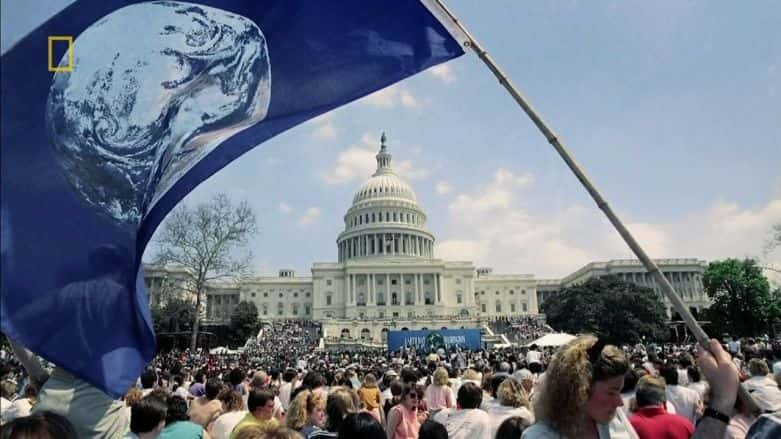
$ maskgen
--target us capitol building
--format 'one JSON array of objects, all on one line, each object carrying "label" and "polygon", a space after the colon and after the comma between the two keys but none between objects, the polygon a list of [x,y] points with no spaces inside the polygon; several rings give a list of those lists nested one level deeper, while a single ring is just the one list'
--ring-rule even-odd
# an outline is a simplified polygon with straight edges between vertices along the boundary
[{"label": "us capitol building", "polygon": [[[238,283],[211,284],[205,296],[205,323],[227,323],[234,308],[242,300],[252,301],[257,306],[260,320],[281,319],[313,319],[322,322],[325,339],[356,339],[383,342],[389,329],[452,329],[481,327],[485,321],[502,316],[537,315],[542,302],[561,288],[601,275],[613,274],[659,291],[653,280],[637,260],[623,260],[591,263],[563,279],[537,279],[531,274],[496,275],[490,268],[477,268],[471,261],[450,261],[436,258],[434,254],[435,237],[427,227],[427,215],[419,203],[411,186],[393,171],[392,160],[383,134],[375,172],[356,192],[351,205],[344,216],[344,229],[336,238],[338,262],[314,262],[310,276],[296,276],[292,270],[280,270],[278,277],[257,277],[245,279]],[[669,259],[656,261],[695,313],[709,304],[701,282],[706,262],[695,259]],[[151,302],[158,300],[160,288],[183,276],[175,269],[146,265],[145,274]]]}]

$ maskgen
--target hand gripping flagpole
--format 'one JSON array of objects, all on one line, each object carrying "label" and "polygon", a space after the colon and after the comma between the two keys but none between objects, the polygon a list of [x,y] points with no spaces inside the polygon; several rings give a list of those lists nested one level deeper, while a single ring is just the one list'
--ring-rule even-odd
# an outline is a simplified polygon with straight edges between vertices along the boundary
[{"label": "hand gripping flagpole", "polygon": [[[465,46],[471,48],[496,77],[500,84],[504,87],[542,133],[575,175],[624,240],[655,280],[702,347],[708,349],[709,337],[699,325],[674,289],[672,285],[627,229],[583,171],[568,150],[520,92],[511,82],[490,56],[468,31],[454,14],[439,0],[435,0],[440,7],[466,37]],[[738,397],[753,411],[757,409],[756,403],[748,392],[740,385]]]}]

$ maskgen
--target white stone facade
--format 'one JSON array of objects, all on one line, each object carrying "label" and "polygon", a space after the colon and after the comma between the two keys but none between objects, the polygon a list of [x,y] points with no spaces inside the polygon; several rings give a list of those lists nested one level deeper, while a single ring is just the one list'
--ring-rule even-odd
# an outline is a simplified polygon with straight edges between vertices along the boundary
[{"label": "white stone facade", "polygon": [[[473,263],[437,259],[434,254],[435,237],[427,228],[427,215],[420,206],[412,188],[393,171],[383,134],[375,174],[359,188],[344,218],[344,229],[337,238],[337,262],[313,263],[310,277],[296,277],[292,270],[280,270],[279,277],[255,277],[233,284],[212,285],[206,295],[205,323],[226,323],[238,302],[246,300],[256,303],[261,320],[301,318],[322,321],[326,338],[355,339],[382,343],[388,329],[478,328],[484,320],[499,316],[538,315],[542,297],[538,297],[538,287],[543,296],[571,284],[606,273],[620,273],[627,278],[644,282],[641,267],[617,261],[590,264],[562,280],[536,280],[533,275],[494,275],[489,268],[476,269]],[[701,261],[684,260],[671,273],[690,273],[695,267],[701,276],[689,274],[679,278],[674,274],[673,282],[685,281],[684,298],[689,293],[698,306],[702,305]]]}]

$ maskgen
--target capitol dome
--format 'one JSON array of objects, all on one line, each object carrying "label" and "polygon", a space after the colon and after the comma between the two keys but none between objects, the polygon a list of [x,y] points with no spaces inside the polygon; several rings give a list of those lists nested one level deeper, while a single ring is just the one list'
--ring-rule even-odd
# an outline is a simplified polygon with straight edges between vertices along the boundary
[{"label": "capitol dome", "polygon": [[411,186],[393,171],[391,164],[392,155],[387,150],[385,133],[382,134],[380,150],[376,156],[377,170],[356,192],[351,206],[344,217],[345,228],[337,240],[340,262],[353,259],[372,257],[401,257],[432,258],[434,237],[426,230],[426,214],[418,204],[416,195]]}]

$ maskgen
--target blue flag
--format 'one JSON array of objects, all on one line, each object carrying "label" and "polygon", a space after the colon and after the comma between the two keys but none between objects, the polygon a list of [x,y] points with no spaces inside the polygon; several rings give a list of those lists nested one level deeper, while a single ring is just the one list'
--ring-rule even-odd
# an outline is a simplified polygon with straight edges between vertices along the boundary
[{"label": "blue flag", "polygon": [[1,283],[0,318],[3,332],[12,339],[115,397],[124,393],[155,354],[156,346],[140,264],[146,244],[165,215],[195,186],[251,148],[296,125],[423,70],[463,54],[461,35],[442,24],[441,12],[427,0],[236,0],[135,2],[123,0],[78,0],[21,40],[2,56],[2,98],[0,227]]}]

